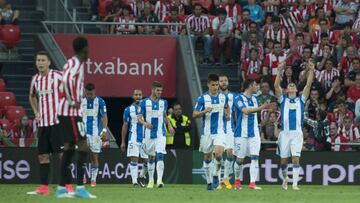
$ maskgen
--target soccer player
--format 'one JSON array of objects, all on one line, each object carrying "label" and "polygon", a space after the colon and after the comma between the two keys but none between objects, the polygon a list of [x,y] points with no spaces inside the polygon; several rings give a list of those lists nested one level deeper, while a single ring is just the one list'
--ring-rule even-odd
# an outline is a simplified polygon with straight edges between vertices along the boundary
[{"label": "soccer player", "polygon": [[286,63],[280,63],[278,67],[278,71],[275,82],[275,93],[281,108],[281,128],[280,133],[278,139],[278,150],[277,152],[281,159],[281,166],[283,178],[282,188],[287,191],[288,177],[287,173],[288,169],[288,160],[291,156],[293,167],[293,184],[292,186],[294,190],[299,190],[298,183],[299,173],[300,169],[299,160],[301,155],[301,151],[303,144],[303,133],[302,133],[304,117],[304,105],[309,95],[314,76],[314,64],[308,61],[306,70],[307,72],[307,81],[302,93],[300,96],[296,96],[298,91],[295,83],[289,83],[287,86],[286,93],[284,96],[280,85],[280,79],[282,76],[285,64]]},{"label": "soccer player", "polygon": [[[234,118],[233,103],[235,99],[236,95],[228,90],[229,82],[228,77],[225,75],[220,75],[219,78],[219,82],[220,92],[226,95],[228,100],[228,104],[230,111],[230,120],[226,122],[225,146],[226,155],[226,159],[224,165],[224,175],[222,180],[222,184],[224,184],[227,189],[232,189],[232,186],[229,181],[229,175],[232,170],[232,169],[234,162],[233,154],[234,144],[234,127],[235,129],[234,123],[235,125]],[[219,190],[221,187],[221,185],[219,185]]]},{"label": "soccer player", "polygon": [[75,154],[75,145],[77,145],[77,150],[78,154],[76,162],[78,167],[76,168],[77,176],[77,185],[75,193],[75,196],[82,198],[95,198],[97,197],[89,193],[83,185],[84,165],[87,160],[87,157],[89,148],[86,141],[86,136],[85,127],[82,118],[81,102],[83,97],[84,75],[84,64],[88,57],[88,42],[86,38],[82,37],[78,37],[73,40],[73,49],[76,55],[69,59],[63,67],[62,92],[58,109],[58,116],[60,123],[60,132],[64,139],[64,151],[60,166],[61,174],[59,185],[57,189],[56,196],[58,198],[69,198],[74,197],[68,193],[65,188],[65,183],[69,182],[71,175],[68,168]]},{"label": "soccer player", "polygon": [[165,187],[162,180],[164,169],[164,156],[166,153],[166,133],[165,124],[166,122],[167,128],[172,135],[174,134],[174,130],[166,115],[167,108],[168,106],[167,101],[160,98],[163,90],[163,86],[160,82],[154,81],[152,84],[151,96],[140,101],[141,113],[139,116],[139,122],[145,126],[144,137],[144,147],[145,153],[149,156],[148,163],[148,168],[149,180],[147,188],[153,188],[154,184],[155,156],[156,158],[157,184],[157,187],[160,188]]},{"label": "soccer player", "polygon": [[95,95],[95,85],[89,82],[85,87],[85,96],[82,100],[81,107],[83,111],[83,122],[85,123],[87,142],[90,149],[91,175],[91,186],[94,187],[96,186],[96,180],[99,168],[99,155],[98,155],[101,151],[102,144],[102,140],[106,140],[107,128],[108,121],[105,101],[102,98]]},{"label": "soccer player", "polygon": [[[147,161],[148,157],[145,153],[142,146],[143,140],[143,126],[138,120],[138,118],[141,113],[141,108],[139,104],[143,97],[142,95],[142,91],[136,88],[133,93],[133,98],[134,102],[124,110],[123,116],[123,123],[122,127],[121,136],[122,141],[120,147],[122,151],[125,151],[126,146],[125,143],[126,136],[128,135],[128,143],[127,156],[131,158],[130,166],[130,170],[132,179],[132,183],[134,187],[145,187],[144,179],[147,171]],[[139,156],[144,160],[144,164],[141,171],[139,179],[138,176],[138,166]]]},{"label": "soccer player", "polygon": [[[194,108],[193,115],[194,118],[203,118],[203,131],[201,136],[200,143],[199,151],[204,152],[204,157],[203,166],[204,168],[208,186],[207,187],[208,190],[216,189],[219,185],[219,175],[221,168],[222,155],[224,151],[226,130],[225,127],[224,117],[226,117],[226,120],[230,120],[229,115],[230,113],[228,105],[228,100],[225,94],[219,92],[219,76],[215,74],[209,74],[207,83],[208,91],[199,97],[196,104]],[[214,151],[215,157],[214,161],[215,163],[215,170],[213,174],[213,157],[212,155]]]},{"label": "soccer player", "polygon": [[[38,157],[40,165],[40,180],[41,184],[35,191],[26,193],[28,194],[49,195],[48,181],[48,177],[50,169],[50,160],[49,158],[50,154],[59,154],[60,159],[61,158],[63,147],[63,140],[58,133],[58,126],[59,122],[57,116],[58,99],[59,95],[59,89],[62,79],[62,74],[60,71],[49,69],[51,62],[48,53],[44,51],[41,51],[36,54],[36,66],[39,72],[32,79],[30,88],[29,101],[34,113],[37,123],[39,127],[38,132]],[[67,184],[68,192],[73,192],[72,186]]]},{"label": "soccer player", "polygon": [[242,170],[242,165],[246,156],[248,156],[251,158],[250,171],[250,183],[248,187],[255,190],[262,189],[259,187],[257,187],[255,182],[257,178],[259,168],[258,164],[261,142],[258,124],[258,117],[257,112],[270,107],[271,103],[265,103],[261,106],[258,105],[259,103],[255,95],[254,94],[258,91],[259,87],[256,81],[252,79],[246,79],[243,85],[245,91],[236,98],[234,102],[235,113],[237,118],[235,132],[234,131],[235,141],[235,148],[234,153],[236,157],[236,161],[234,165],[235,179],[235,189],[242,189],[240,178],[240,174]]}]

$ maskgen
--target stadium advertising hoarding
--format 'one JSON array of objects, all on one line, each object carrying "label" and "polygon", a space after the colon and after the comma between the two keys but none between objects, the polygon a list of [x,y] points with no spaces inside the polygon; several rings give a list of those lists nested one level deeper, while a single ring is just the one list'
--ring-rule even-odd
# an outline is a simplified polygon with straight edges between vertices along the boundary
[{"label": "stadium advertising hoarding", "polygon": [[[38,175],[39,166],[37,156],[37,148],[0,148],[0,184],[13,183],[39,183],[39,173]],[[126,153],[121,152],[119,149],[106,149],[100,156],[99,174],[97,180],[98,183],[117,183],[122,184],[126,183],[131,184],[130,164],[129,160],[126,156]],[[192,168],[191,160],[192,156],[192,151],[182,150],[168,150],[165,159],[164,183],[191,183],[192,176],[191,172]],[[57,179],[60,173],[59,166],[59,160],[57,157],[53,157],[51,165],[50,183],[58,183]],[[75,167],[73,163],[71,166],[71,172],[74,179],[75,177]],[[87,164],[86,173],[89,178],[90,172],[90,166]]]},{"label": "stadium advertising hoarding", "polygon": [[[326,185],[341,184],[360,185],[360,152],[303,152],[300,161],[301,168],[300,171],[299,184],[307,184]],[[259,167],[260,170],[258,180],[260,184],[282,184],[282,174],[280,168],[280,158],[273,152],[263,152],[260,154]],[[193,156],[193,183],[201,183],[205,184],[206,180],[202,169],[202,153],[194,151]],[[243,167],[243,171],[240,178],[243,182],[247,184],[250,178],[249,175],[250,160],[247,158]],[[289,165],[289,176],[291,179],[291,165]]]},{"label": "stadium advertising hoarding", "polygon": [[[89,58],[85,64],[85,81],[96,84],[97,92],[98,96],[111,97],[129,97],[135,88],[143,90],[143,95],[150,95],[151,83],[155,80],[162,82],[164,86],[163,96],[167,98],[176,98],[176,38],[172,36],[125,36],[103,35],[85,35],[89,42]],[[65,34],[54,34],[54,38],[67,58],[74,56],[72,48],[72,40],[79,35]]]}]

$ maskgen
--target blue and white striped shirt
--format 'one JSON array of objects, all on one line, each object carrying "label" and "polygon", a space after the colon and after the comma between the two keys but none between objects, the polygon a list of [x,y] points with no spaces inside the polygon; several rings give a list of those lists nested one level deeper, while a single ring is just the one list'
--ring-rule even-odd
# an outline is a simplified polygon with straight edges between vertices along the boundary
[{"label": "blue and white striped shirt", "polygon": [[129,126],[128,131],[128,142],[135,143],[142,143],[143,137],[143,125],[138,122],[138,117],[141,112],[141,107],[139,106],[135,106],[134,102],[133,104],[132,104],[126,108],[123,114],[123,121],[124,123],[128,123]]},{"label": "blue and white striped shirt", "polygon": [[299,96],[292,99],[286,96],[281,96],[279,100],[281,112],[281,131],[293,131],[302,132],[303,127],[304,113],[304,109],[306,98],[303,96]]},{"label": "blue and white striped shirt", "polygon": [[243,114],[242,109],[250,107],[253,108],[257,108],[259,103],[255,95],[250,97],[250,98],[244,95],[245,94],[240,94],[236,99],[234,103],[235,111],[236,111],[237,119],[235,131],[234,136],[237,137],[256,137],[260,136],[258,124],[258,120],[257,113]]},{"label": "blue and white striped shirt", "polygon": [[166,136],[165,123],[165,118],[168,105],[166,100],[160,99],[158,101],[154,101],[149,97],[140,101],[141,112],[143,116],[145,122],[151,123],[153,129],[149,129],[145,128],[145,132],[144,137],[149,137],[153,139],[162,136]]},{"label": "blue and white striped shirt", "polygon": [[105,101],[101,98],[97,96],[92,100],[90,100],[85,97],[83,98],[81,106],[83,114],[83,121],[85,125],[86,129],[86,134],[87,136],[91,136],[95,135],[100,136],[103,127],[102,126],[102,119],[106,114],[107,113]]},{"label": "blue and white striped shirt", "polygon": [[228,98],[222,93],[220,93],[216,96],[212,96],[207,93],[205,93],[199,97],[197,102],[194,108],[194,110],[199,112],[204,110],[210,107],[213,110],[209,113],[206,113],[203,117],[203,124],[202,135],[209,136],[213,136],[213,137],[219,134],[225,134],[226,132],[224,119],[225,113],[225,108],[227,107],[228,103]]},{"label": "blue and white striped shirt", "polygon": [[226,117],[224,118],[226,123],[226,131],[227,133],[231,132],[234,133],[235,127],[234,114],[235,112],[234,105],[233,105],[236,98],[236,94],[231,92],[230,92],[226,94],[228,100],[228,104],[230,111],[230,120],[228,121],[227,122]]}]

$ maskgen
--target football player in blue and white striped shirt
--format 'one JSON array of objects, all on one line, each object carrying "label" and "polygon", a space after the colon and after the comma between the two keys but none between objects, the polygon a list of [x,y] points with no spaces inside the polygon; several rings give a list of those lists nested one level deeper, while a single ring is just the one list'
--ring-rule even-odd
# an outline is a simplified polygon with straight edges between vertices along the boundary
[{"label": "football player in blue and white striped shirt", "polygon": [[[225,75],[220,75],[219,78],[219,82],[220,92],[221,92],[227,96],[228,100],[228,104],[230,111],[230,120],[228,121],[225,120],[226,124],[226,128],[225,143],[226,158],[224,164],[224,174],[221,182],[224,184],[227,189],[232,189],[232,186],[229,181],[229,175],[232,170],[232,169],[234,162],[233,154],[234,144],[234,132],[235,128],[234,111],[233,105],[236,95],[235,93],[229,91],[228,88],[229,84],[229,80],[227,76]],[[221,187],[221,185],[219,185],[219,190]]]},{"label": "football player in blue and white striped shirt", "polygon": [[106,106],[105,101],[101,98],[95,95],[95,85],[91,83],[88,83],[85,88],[85,96],[82,101],[81,107],[83,112],[83,121],[86,128],[86,132],[87,140],[91,153],[90,157],[91,163],[91,185],[92,187],[96,186],[96,179],[97,177],[99,164],[98,155],[101,151],[102,143],[102,139],[106,139],[107,127],[108,120]]},{"label": "football player in blue and white striped shirt", "polygon": [[288,177],[287,172],[288,168],[287,164],[290,157],[292,158],[293,176],[293,184],[292,186],[294,190],[299,190],[298,185],[299,174],[300,168],[299,161],[303,144],[303,135],[302,131],[303,127],[305,103],[309,95],[314,77],[314,71],[315,65],[310,61],[309,61],[306,68],[307,74],[307,81],[302,93],[300,96],[296,96],[298,91],[295,83],[289,83],[286,90],[286,94],[283,94],[280,84],[280,79],[282,76],[285,63],[281,63],[278,67],[278,71],[274,86],[275,86],[275,93],[281,108],[281,128],[280,133],[278,139],[278,147],[277,152],[281,159],[281,166],[283,178],[283,183],[282,185],[283,189],[287,190]]},{"label": "football player in blue and white striped shirt", "polygon": [[237,118],[235,132],[234,131],[235,141],[235,146],[234,153],[236,157],[236,161],[234,165],[235,181],[235,189],[241,189],[240,174],[242,170],[242,165],[246,156],[248,156],[251,158],[250,171],[250,180],[249,189],[262,189],[256,186],[255,182],[257,178],[259,169],[258,163],[261,144],[259,129],[258,117],[257,113],[264,109],[269,108],[272,104],[268,103],[264,103],[262,106],[258,106],[259,103],[255,94],[258,91],[259,87],[256,81],[252,79],[246,79],[243,85],[245,91],[237,96],[234,102],[235,113]]},{"label": "football player in blue and white striped shirt", "polygon": [[[193,118],[202,118],[203,122],[203,128],[200,143],[199,151],[204,152],[204,159],[203,166],[204,168],[208,186],[207,189],[210,190],[216,189],[219,185],[219,172],[221,168],[222,155],[224,151],[226,130],[225,127],[224,117],[226,117],[226,120],[230,120],[229,116],[230,112],[228,105],[228,100],[225,94],[219,92],[219,76],[215,74],[209,74],[207,83],[208,87],[208,91],[199,97],[195,106],[193,113]],[[213,159],[212,155],[214,151],[215,155],[215,170],[212,170],[213,166]],[[212,175],[211,172],[215,172]]]},{"label": "football player in blue and white striped shirt", "polygon": [[160,82],[154,81],[152,84],[152,89],[151,96],[140,101],[141,113],[139,116],[139,122],[143,124],[145,128],[144,134],[144,138],[143,142],[145,153],[149,156],[148,163],[148,168],[149,180],[147,188],[154,188],[154,182],[155,160],[156,157],[157,186],[159,188],[165,187],[162,180],[164,169],[164,156],[166,153],[166,136],[165,123],[170,134],[174,135],[174,130],[172,126],[167,117],[166,113],[168,106],[167,101],[161,98],[163,87]]},{"label": "football player in blue and white striped shirt", "polygon": [[[120,148],[124,152],[126,147],[125,140],[128,135],[128,140],[127,157],[130,157],[131,160],[130,165],[130,171],[132,179],[132,183],[134,187],[139,187],[137,186],[145,187],[144,179],[147,171],[147,162],[148,156],[144,152],[142,147],[143,139],[143,133],[144,131],[143,126],[138,120],[138,118],[141,113],[141,108],[139,104],[142,99],[142,91],[137,89],[133,90],[133,98],[134,102],[124,110],[123,117],[123,122],[121,134],[121,139],[122,139]],[[139,179],[138,176],[138,167],[139,155],[144,161],[144,162]]]}]

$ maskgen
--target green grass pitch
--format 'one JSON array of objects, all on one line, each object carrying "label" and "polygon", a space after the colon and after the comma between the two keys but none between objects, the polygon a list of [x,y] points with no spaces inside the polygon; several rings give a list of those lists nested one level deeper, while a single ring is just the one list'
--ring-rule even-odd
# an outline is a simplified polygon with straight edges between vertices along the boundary
[{"label": "green grass pitch", "polygon": [[0,202],[5,203],[12,203],[10,202],[22,203],[35,202],[33,203],[64,202],[99,202],[142,203],[155,203],[200,202],[210,202],[225,203],[229,202],[254,203],[258,202],[265,203],[277,203],[284,202],[289,203],[298,202],[311,203],[309,202],[320,203],[343,203],[360,202],[360,186],[318,186],[300,185],[302,191],[292,191],[290,186],[288,191],[282,190],[280,185],[262,185],[263,190],[253,191],[244,186],[242,190],[228,190],[224,189],[216,191],[205,191],[206,185],[175,185],[171,184],[165,185],[165,188],[159,189],[134,188],[130,185],[117,184],[105,185],[98,184],[95,188],[88,187],[91,192],[99,197],[94,200],[87,200],[75,198],[73,199],[56,199],[54,195],[55,185],[51,185],[51,194],[48,196],[32,196],[26,195],[26,192],[33,190],[37,185],[23,184],[22,185],[16,184],[0,184]]}]

